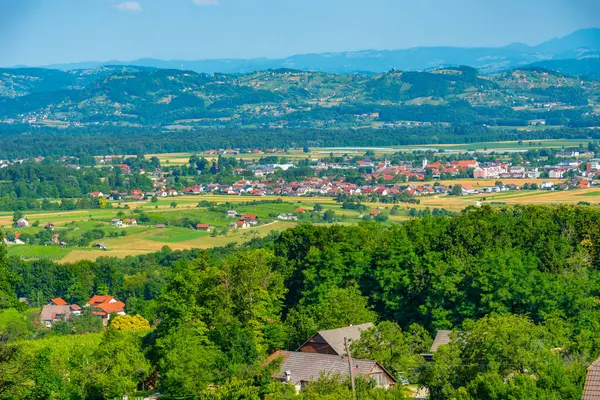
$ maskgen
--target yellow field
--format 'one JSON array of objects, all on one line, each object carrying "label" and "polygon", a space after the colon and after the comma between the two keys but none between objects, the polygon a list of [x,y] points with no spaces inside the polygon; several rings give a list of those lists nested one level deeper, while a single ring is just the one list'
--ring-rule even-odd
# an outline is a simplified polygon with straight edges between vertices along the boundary
[{"label": "yellow field", "polygon": [[283,230],[296,226],[294,222],[275,221],[275,222],[249,229],[231,231],[227,236],[215,236],[217,237],[206,236],[192,240],[173,243],[167,243],[150,240],[151,237],[161,230],[154,229],[137,234],[133,234],[122,238],[110,238],[99,240],[108,247],[108,251],[98,250],[72,250],[61,262],[73,262],[81,260],[94,260],[99,257],[115,257],[122,258],[128,256],[160,251],[162,247],[166,245],[174,250],[182,250],[196,248],[208,248],[222,246],[232,243],[241,243],[249,240],[254,237],[264,237],[274,230]]},{"label": "yellow field", "polygon": [[[99,241],[107,246],[108,251],[79,248],[72,248],[69,254],[60,261],[65,262],[72,262],[80,260],[91,260],[105,256],[122,258],[128,256],[158,251],[165,245],[174,250],[222,246],[232,242],[239,243],[247,241],[254,237],[263,237],[273,230],[283,230],[295,226],[296,222],[276,221],[269,224],[246,230],[230,230],[228,234],[214,237],[207,235],[188,240],[163,240],[160,236],[162,232],[167,233],[171,228],[163,230],[145,226],[127,228],[127,236],[114,238],[105,238]],[[600,188],[563,191],[518,191],[457,197],[441,195],[419,197],[420,204],[398,203],[404,215],[389,216],[391,222],[399,222],[409,219],[406,215],[408,209],[441,208],[457,212],[469,206],[490,203],[500,203],[508,205],[519,204],[537,204],[541,205],[560,204],[576,204],[582,200],[594,204],[600,203]],[[122,209],[115,208],[100,210],[81,210],[26,214],[30,222],[39,221],[41,226],[49,222],[62,226],[73,221],[107,221],[114,217]],[[228,202],[233,203],[248,202],[254,200],[274,200],[279,197],[271,196],[257,198],[237,196],[217,195],[185,196],[160,200],[157,207],[163,212],[195,208],[199,201],[206,200],[218,203]],[[360,213],[354,210],[342,209],[340,204],[330,197],[307,198],[289,197],[282,200],[308,209],[317,203],[322,204],[325,208],[334,210],[336,214],[350,218],[341,222],[345,224],[357,223]],[[468,183],[478,188],[495,184],[493,180],[462,180],[460,181],[444,181],[443,184]],[[158,204],[149,202],[129,202],[130,209],[141,208],[148,212],[152,212]],[[368,209],[364,214],[376,208],[389,211],[393,204],[366,203]],[[10,226],[12,222],[12,213],[0,213],[0,226]],[[524,180],[503,180],[504,183],[524,183]],[[172,200],[177,203],[177,209],[171,209],[169,205]],[[549,180],[526,180],[530,182],[540,182]]]}]

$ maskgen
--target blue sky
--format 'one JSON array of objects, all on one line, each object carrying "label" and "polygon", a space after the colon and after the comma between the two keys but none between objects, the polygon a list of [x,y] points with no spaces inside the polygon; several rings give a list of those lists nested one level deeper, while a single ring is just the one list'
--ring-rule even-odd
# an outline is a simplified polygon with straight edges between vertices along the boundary
[{"label": "blue sky", "polygon": [[294,54],[367,49],[394,49],[434,45],[485,46],[502,45],[518,41],[535,44],[582,28],[600,26],[600,0],[301,0],[6,0],[0,0],[0,65],[41,65],[82,61],[131,60],[145,57],[171,59],[282,57]]}]

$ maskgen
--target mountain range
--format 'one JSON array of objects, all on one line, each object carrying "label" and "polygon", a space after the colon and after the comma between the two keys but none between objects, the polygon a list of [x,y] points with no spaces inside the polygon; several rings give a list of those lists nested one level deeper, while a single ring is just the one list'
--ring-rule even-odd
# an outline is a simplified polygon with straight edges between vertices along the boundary
[{"label": "mountain range", "polygon": [[156,68],[189,70],[200,73],[226,73],[243,74],[261,70],[286,68],[299,70],[335,73],[380,73],[394,69],[407,71],[424,70],[446,66],[468,65],[478,69],[484,73],[493,73],[534,63],[567,59],[582,60],[600,58],[600,28],[590,28],[576,31],[564,37],[552,39],[535,46],[531,46],[521,43],[515,43],[502,47],[478,47],[474,48],[452,47],[418,47],[400,50],[368,50],[330,53],[293,55],[282,59],[257,58],[249,59],[164,60],[148,58],[125,61],[114,60],[103,62],[85,62],[44,66],[48,68],[66,70],[95,68],[107,65],[131,65]]}]

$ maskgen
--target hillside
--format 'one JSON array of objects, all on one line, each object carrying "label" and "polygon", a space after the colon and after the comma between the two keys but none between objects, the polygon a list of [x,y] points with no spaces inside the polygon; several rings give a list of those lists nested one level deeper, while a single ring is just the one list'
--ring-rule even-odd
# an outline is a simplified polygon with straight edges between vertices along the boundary
[{"label": "hillside", "polygon": [[333,74],[285,69],[264,71],[242,75],[220,74],[203,74],[187,71],[115,66],[84,70],[62,71],[39,69],[0,69],[0,122],[47,127],[140,127],[182,130],[204,127],[283,128],[372,128],[412,126],[427,124],[467,124],[492,126],[565,125],[576,127],[600,125],[598,114],[599,110],[600,83],[542,69],[517,69],[492,76],[481,75],[477,70],[467,67],[437,69],[426,72],[405,72],[394,70],[377,75]]},{"label": "hillside", "polygon": [[596,79],[600,79],[600,58],[585,58],[583,59],[548,60],[532,64],[529,67],[536,68],[544,68],[559,71],[566,74]]},{"label": "hillside", "polygon": [[86,62],[71,64],[50,65],[52,69],[85,69],[108,65],[133,65],[166,69],[183,69],[203,73],[248,73],[260,70],[286,68],[334,73],[348,73],[361,72],[382,73],[393,68],[404,70],[422,70],[444,66],[470,65],[486,73],[492,73],[541,61],[573,58],[578,59],[600,56],[600,29],[593,28],[579,30],[561,38],[555,38],[535,46],[516,43],[501,47],[464,48],[460,47],[419,47],[397,50],[369,50],[315,54],[299,54],[280,59],[257,58],[253,59],[164,60],[146,58],[130,61]]}]

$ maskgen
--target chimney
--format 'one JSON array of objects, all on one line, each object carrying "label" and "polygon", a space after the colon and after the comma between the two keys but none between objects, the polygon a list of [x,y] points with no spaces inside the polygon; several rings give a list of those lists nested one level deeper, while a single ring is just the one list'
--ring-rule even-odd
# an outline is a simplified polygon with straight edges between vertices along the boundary
[{"label": "chimney", "polygon": [[286,370],[285,373],[285,381],[287,382],[291,382],[291,372],[290,370]]}]

